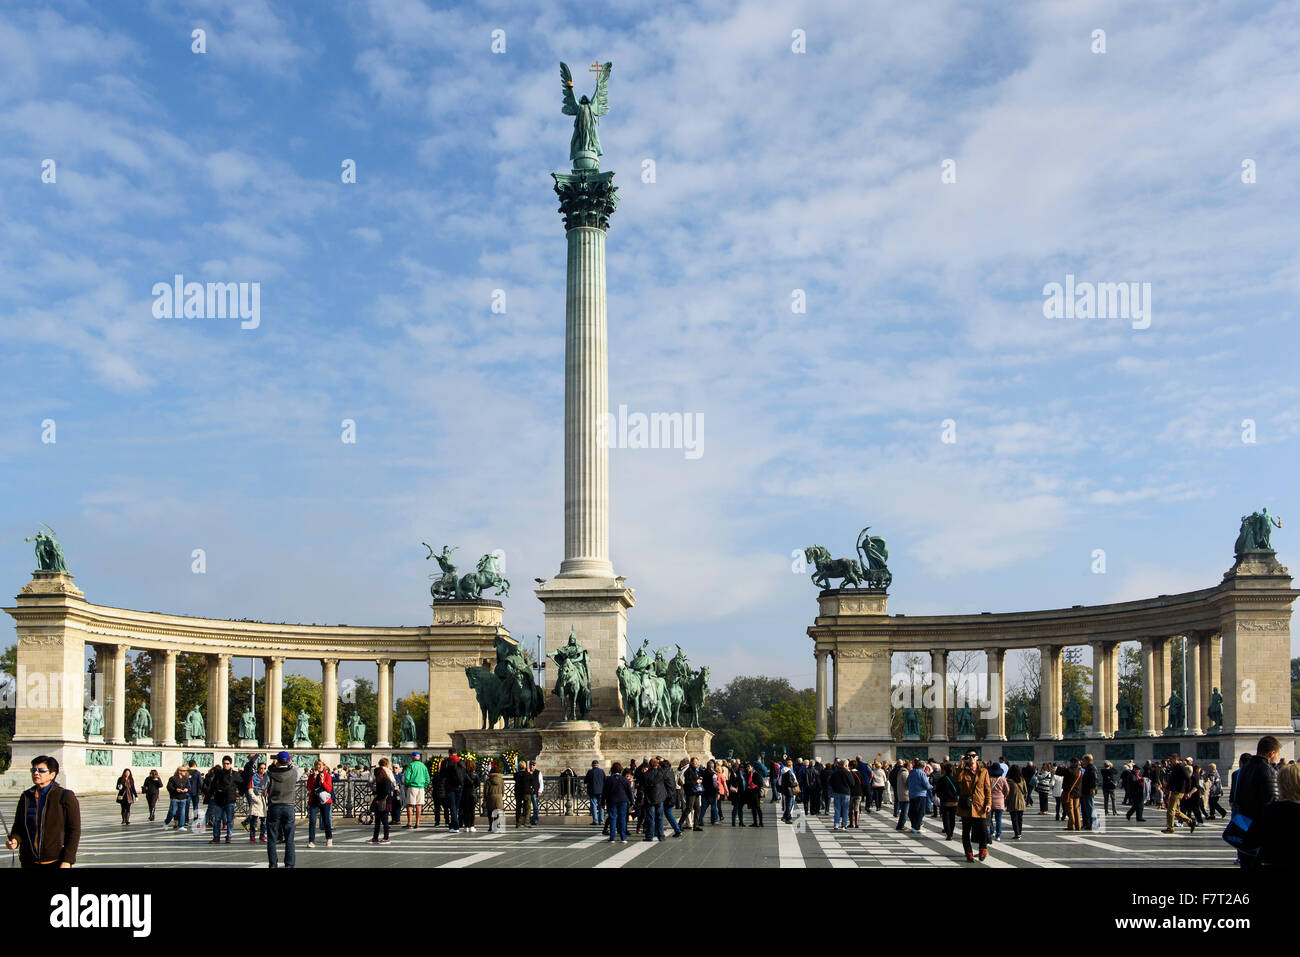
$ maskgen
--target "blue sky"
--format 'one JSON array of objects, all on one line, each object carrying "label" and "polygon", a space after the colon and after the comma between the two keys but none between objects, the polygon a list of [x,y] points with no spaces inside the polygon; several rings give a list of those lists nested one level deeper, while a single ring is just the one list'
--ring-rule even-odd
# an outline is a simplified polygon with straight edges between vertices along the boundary
[{"label": "blue sky", "polygon": [[[1273,535],[1283,563],[1300,561],[1289,519],[1300,522],[1296,216],[1300,173],[1300,18],[1296,4],[618,4],[606,16],[572,5],[210,2],[7,5],[0,19],[0,531],[0,575],[16,593],[34,563],[23,537],[53,524],[89,601],[176,613],[329,623],[422,624],[430,619],[423,541],[458,544],[463,558],[502,548],[513,587],[505,623],[519,637],[542,630],[532,579],[554,574],[562,557],[564,237],[548,173],[567,168],[571,119],[560,115],[559,59],[588,87],[593,59],[615,62],[601,140],[622,199],[608,238],[610,407],[704,415],[704,451],[613,450],[613,564],[638,591],[629,634],[684,645],[717,679],[767,672],[810,686],[814,586],[791,570],[791,552],[815,542],[847,555],[864,524],[888,539],[895,580],[889,607],[910,614],[1014,610],[1128,599],[1213,585],[1230,565],[1240,515],[1265,505],[1289,524]],[[261,323],[153,317],[151,287],[179,272],[191,280],[261,283]],[[1152,323],[1043,317],[1043,286],[1078,280],[1152,283]],[[193,29],[207,30],[207,53],[190,52]],[[191,573],[193,548],[207,552],[207,574]],[[356,421],[356,444],[341,442],[342,419]],[[344,159],[356,161],[357,183],[339,181]],[[56,160],[57,182],[42,183],[42,160]],[[506,290],[506,313],[491,312],[494,289]],[[57,442],[41,442],[43,420],[55,420]],[[1106,30],[1106,53],[1092,53],[1094,29]],[[956,161],[956,183],[940,181],[945,159]],[[956,443],[941,441],[944,419],[956,422]]]}]

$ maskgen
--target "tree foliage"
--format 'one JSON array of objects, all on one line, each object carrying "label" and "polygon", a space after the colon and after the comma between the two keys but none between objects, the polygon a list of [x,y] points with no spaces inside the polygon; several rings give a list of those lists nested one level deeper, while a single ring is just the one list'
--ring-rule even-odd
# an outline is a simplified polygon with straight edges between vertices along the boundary
[{"label": "tree foliage", "polygon": [[729,753],[741,758],[752,759],[763,753],[770,759],[787,749],[791,755],[810,755],[815,722],[815,697],[812,689],[796,690],[787,679],[758,676],[740,676],[711,694],[701,716],[701,726],[714,732],[712,750],[716,755],[725,756]]}]

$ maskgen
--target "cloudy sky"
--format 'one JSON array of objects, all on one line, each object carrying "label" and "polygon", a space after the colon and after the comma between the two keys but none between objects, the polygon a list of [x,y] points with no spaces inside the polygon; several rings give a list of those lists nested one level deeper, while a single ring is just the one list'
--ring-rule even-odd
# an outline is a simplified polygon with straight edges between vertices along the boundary
[{"label": "cloudy sky", "polygon": [[[865,4],[857,2],[632,5],[589,15],[581,4],[282,3],[157,1],[107,8],[76,2],[7,5],[0,18],[0,531],[0,575],[14,594],[34,564],[24,537],[53,524],[89,601],[203,616],[331,623],[421,624],[430,620],[425,542],[459,544],[461,561],[501,548],[513,586],[505,624],[521,638],[542,630],[532,579],[554,575],[562,558],[564,235],[548,173],[567,167],[571,119],[560,114],[559,60],[589,89],[593,59],[614,61],[601,162],[621,187],[607,248],[610,406],[703,416],[703,451],[622,449],[612,452],[613,564],[638,591],[629,634],[683,645],[716,676],[775,673],[809,686],[816,591],[791,554],[815,542],[846,555],[865,524],[888,540],[895,579],[889,608],[911,614],[1017,610],[1129,599],[1210,586],[1229,568],[1240,516],[1266,505],[1288,524],[1273,536],[1283,562],[1299,563],[1297,339],[1300,9],[1296,3]],[[152,287],[181,273],[188,281],[260,283],[260,321],[155,318]],[[1150,320],[1044,317],[1044,286],[1076,281],[1150,283]],[[192,550],[205,550],[206,573],[192,573]]]}]

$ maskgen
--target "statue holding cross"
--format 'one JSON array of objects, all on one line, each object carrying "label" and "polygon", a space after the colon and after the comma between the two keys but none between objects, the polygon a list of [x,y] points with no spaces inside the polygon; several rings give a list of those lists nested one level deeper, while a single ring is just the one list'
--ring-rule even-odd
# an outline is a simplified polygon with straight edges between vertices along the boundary
[{"label": "statue holding cross", "polygon": [[562,114],[575,116],[574,132],[571,140],[570,157],[575,170],[585,169],[592,170],[598,169],[599,164],[598,157],[603,155],[597,130],[598,118],[608,113],[608,81],[613,62],[594,63],[589,71],[597,75],[596,90],[591,100],[585,95],[575,101],[573,90],[574,84],[569,67],[562,61],[560,65],[563,99]]}]

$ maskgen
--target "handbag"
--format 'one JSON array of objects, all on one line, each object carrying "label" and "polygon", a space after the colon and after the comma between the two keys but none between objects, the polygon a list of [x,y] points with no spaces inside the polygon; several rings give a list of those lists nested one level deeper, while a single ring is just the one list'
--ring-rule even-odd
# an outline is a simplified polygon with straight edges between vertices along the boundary
[{"label": "handbag", "polygon": [[1234,812],[1230,818],[1222,836],[1225,841],[1244,853],[1253,853],[1254,837],[1250,832],[1254,823],[1252,819],[1239,812]]}]

